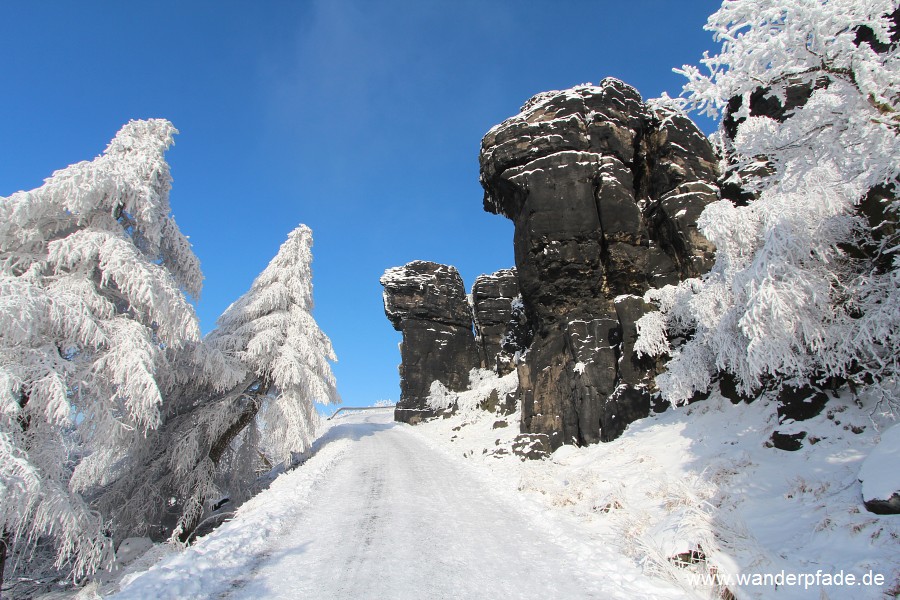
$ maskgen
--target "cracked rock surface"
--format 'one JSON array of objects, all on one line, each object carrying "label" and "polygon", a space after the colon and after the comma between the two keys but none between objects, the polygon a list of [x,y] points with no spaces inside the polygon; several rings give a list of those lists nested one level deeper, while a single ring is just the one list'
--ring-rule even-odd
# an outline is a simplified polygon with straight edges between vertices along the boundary
[{"label": "cracked rock surface", "polygon": [[509,328],[512,318],[513,304],[519,295],[517,275],[515,269],[504,269],[494,273],[477,277],[472,287],[471,296],[477,346],[482,368],[494,371],[500,375],[506,375],[514,370],[513,354],[509,352]]}]

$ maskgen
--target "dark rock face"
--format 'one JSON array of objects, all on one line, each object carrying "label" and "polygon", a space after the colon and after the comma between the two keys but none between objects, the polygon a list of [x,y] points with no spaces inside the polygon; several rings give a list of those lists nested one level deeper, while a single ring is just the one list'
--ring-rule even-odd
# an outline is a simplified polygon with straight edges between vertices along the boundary
[{"label": "dark rock face", "polygon": [[809,386],[798,387],[786,385],[779,390],[778,397],[777,413],[779,418],[779,423],[784,423],[790,420],[795,421],[804,421],[819,415],[825,407],[828,401],[828,395],[820,389]]},{"label": "dark rock face", "polygon": [[480,364],[472,328],[472,317],[462,279],[454,267],[423,261],[416,261],[387,270],[380,281],[384,288],[384,303],[386,315],[396,330],[402,333],[400,374],[401,395],[395,411],[395,420],[413,424],[436,413],[426,405],[432,382],[437,380],[453,391],[463,391],[468,387],[470,370]]},{"label": "dark rock face", "polygon": [[539,460],[548,456],[550,452],[550,447],[548,435],[543,434],[539,434],[521,433],[514,439],[512,447],[513,454],[523,459],[534,460]]},{"label": "dark rock face", "polygon": [[[784,425],[791,426],[795,423],[808,420],[820,414],[824,409],[828,401],[828,396],[822,389],[808,385],[798,387],[784,384],[778,391],[778,397],[777,410],[779,426]],[[790,434],[782,432],[776,429],[771,436],[771,444],[778,449],[789,451],[797,451],[803,447],[803,442],[807,436],[807,432],[801,431]]]},{"label": "dark rock face", "polygon": [[720,393],[734,404],[738,404],[742,402],[749,403],[753,402],[755,397],[741,393],[738,389],[738,380],[734,375],[726,371],[719,373],[719,379],[718,384]]},{"label": "dark rock face", "polygon": [[485,210],[511,218],[515,225],[514,250],[524,315],[528,325],[527,352],[518,367],[523,433],[547,435],[548,451],[564,443],[589,443],[615,439],[632,420],[649,414],[651,382],[656,366],[637,359],[632,350],[636,334],[635,321],[650,309],[640,297],[646,290],[705,272],[712,265],[714,248],[697,230],[696,219],[706,205],[717,199],[715,156],[708,141],[690,120],[663,109],[655,109],[644,103],[636,90],[618,80],[606,79],[597,86],[583,85],[569,90],[542,93],[528,101],[519,114],[494,127],[483,139],[480,160]]},{"label": "dark rock face", "polygon": [[512,392],[505,394],[502,401],[499,394],[496,389],[490,392],[488,396],[479,404],[479,408],[487,412],[497,414],[503,416],[507,416],[513,414],[516,409],[516,393]]},{"label": "dark rock face", "polygon": [[891,515],[900,514],[900,492],[893,494],[889,499],[885,500],[876,499],[864,501],[864,504],[867,510],[872,513],[882,515]]},{"label": "dark rock face", "polygon": [[514,371],[513,355],[502,347],[512,316],[513,302],[519,295],[517,275],[514,269],[499,270],[491,275],[482,275],[475,279],[472,289],[472,305],[478,351],[481,362],[481,368],[496,371],[500,376]]}]

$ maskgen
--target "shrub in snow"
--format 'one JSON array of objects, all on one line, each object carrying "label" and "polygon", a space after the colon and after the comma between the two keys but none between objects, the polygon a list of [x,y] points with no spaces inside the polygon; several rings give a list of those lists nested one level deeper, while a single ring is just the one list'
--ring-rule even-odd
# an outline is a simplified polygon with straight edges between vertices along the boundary
[{"label": "shrub in snow", "polygon": [[[701,60],[709,74],[687,65],[681,72],[688,77],[682,106],[716,116],[729,106],[733,136],[719,132],[718,142],[732,169],[732,180],[753,198],[743,207],[724,199],[707,207],[697,224],[717,248],[716,264],[708,275],[648,293],[647,299],[658,304],[660,311],[639,320],[640,339],[636,349],[645,354],[671,353],[667,371],[656,379],[665,398],[679,402],[707,389],[718,371],[734,374],[740,392],[747,395],[769,381],[799,384],[832,376],[866,386],[896,412],[900,371],[900,243],[896,232],[900,142],[900,57],[895,41],[896,3],[889,0],[735,0],[724,3],[705,26],[723,44],[719,53]],[[751,111],[752,100],[775,99],[785,106],[789,94],[802,87],[809,98],[786,111],[781,122]],[[682,346],[671,349],[664,336],[687,336]]]},{"label": "shrub in snow", "polygon": [[443,410],[452,407],[457,402],[458,394],[449,390],[445,385],[438,380],[434,380],[430,387],[430,392],[427,401],[427,406],[434,410]]},{"label": "shrub in snow", "polygon": [[429,407],[435,410],[454,408],[464,414],[469,413],[477,409],[486,407],[489,399],[494,398],[494,404],[498,403],[500,399],[516,391],[518,383],[518,377],[515,371],[502,376],[491,370],[487,369],[474,368],[469,371],[469,385],[467,390],[460,392],[452,392],[438,380],[432,382],[427,403]]}]

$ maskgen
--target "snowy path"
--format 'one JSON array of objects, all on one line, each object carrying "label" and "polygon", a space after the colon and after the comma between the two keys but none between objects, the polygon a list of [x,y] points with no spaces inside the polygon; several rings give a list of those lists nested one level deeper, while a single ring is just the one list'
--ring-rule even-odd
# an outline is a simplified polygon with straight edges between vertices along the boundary
[{"label": "snowy path", "polygon": [[[371,434],[362,438],[313,493],[316,500],[249,581],[226,597],[239,599],[272,598],[531,598],[555,591],[563,597],[590,597],[584,590],[595,586],[578,575],[579,566],[555,558],[563,551],[499,503],[466,472],[465,466],[441,455],[401,427],[370,422]],[[368,421],[383,421],[385,417],[366,417]]]},{"label": "snowy path", "polygon": [[[263,542],[233,544],[225,551],[215,547],[216,534],[228,538],[227,526],[195,547],[200,556],[215,565],[213,557],[218,551],[226,562],[219,571],[221,579],[214,581],[216,570],[196,566],[200,559],[190,564],[198,580],[207,582],[194,589],[178,584],[186,565],[173,564],[154,577],[171,586],[149,587],[156,571],[150,571],[121,597],[139,597],[143,592],[167,590],[182,597],[244,599],[277,598],[355,599],[360,598],[418,599],[423,598],[634,598],[635,587],[647,593],[663,582],[637,581],[623,589],[621,573],[608,573],[620,563],[618,557],[587,556],[564,549],[545,525],[496,494],[470,472],[466,464],[432,448],[407,427],[391,423],[389,414],[352,415],[329,432],[330,441],[319,454],[337,441],[352,440],[310,484],[308,493],[296,499],[303,504]],[[244,561],[228,553],[246,553]],[[662,596],[679,596],[670,588]],[[636,570],[633,578],[643,579]]]}]

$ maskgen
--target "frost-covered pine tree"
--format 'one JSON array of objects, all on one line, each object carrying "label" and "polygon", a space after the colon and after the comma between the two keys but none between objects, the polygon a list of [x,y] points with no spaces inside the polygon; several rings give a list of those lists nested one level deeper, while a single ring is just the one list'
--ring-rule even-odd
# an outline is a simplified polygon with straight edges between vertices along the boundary
[{"label": "frost-covered pine tree", "polygon": [[330,364],[336,358],[330,340],[321,330],[313,317],[312,270],[312,232],[306,225],[300,225],[290,233],[269,265],[254,281],[249,291],[229,307],[218,320],[216,328],[204,341],[215,350],[239,360],[242,366],[268,388],[271,401],[263,405],[266,426],[267,448],[277,462],[290,460],[292,454],[306,449],[311,441],[318,419],[313,402],[328,404],[340,402]]},{"label": "frost-covered pine tree", "polygon": [[42,537],[56,541],[58,568],[68,564],[76,577],[92,570],[110,556],[109,539],[100,515],[85,501],[82,493],[115,477],[123,455],[160,422],[164,396],[173,382],[172,355],[186,342],[199,340],[197,319],[183,292],[198,295],[202,280],[198,261],[170,213],[169,196],[171,177],[164,155],[177,131],[167,120],[132,121],[121,129],[100,157],[56,171],[41,187],[0,199],[0,529],[0,569],[10,549],[22,548]]},{"label": "frost-covered pine tree", "polygon": [[304,451],[312,441],[318,421],[313,402],[330,403],[340,402],[329,361],[336,360],[331,343],[312,317],[312,233],[303,224],[293,231],[265,270],[254,281],[249,291],[222,313],[217,327],[192,349],[189,373],[172,404],[179,407],[155,434],[143,453],[143,466],[134,469],[141,477],[123,480],[107,489],[102,503],[110,508],[118,528],[128,534],[145,532],[140,528],[158,523],[173,537],[185,542],[213,503],[227,493],[234,501],[247,493],[257,476],[253,469],[263,455],[267,463],[290,462],[293,453]]},{"label": "frost-covered pine tree", "polygon": [[[722,45],[719,53],[702,60],[709,73],[688,65],[680,71],[688,77],[682,104],[714,116],[730,112],[717,137],[733,184],[740,186],[750,202],[719,201],[707,207],[698,224],[717,249],[716,265],[707,276],[648,294],[661,310],[640,320],[638,350],[651,355],[671,353],[666,373],[656,379],[664,396],[678,402],[707,389],[718,371],[734,374],[740,390],[748,394],[768,383],[802,383],[834,376],[864,386],[897,409],[900,368],[900,249],[897,233],[898,179],[900,172],[900,66],[897,42],[898,3],[890,0],[728,0],[710,18],[706,27]],[[775,119],[753,110],[753,102],[774,101],[785,110]],[[685,344],[671,349],[668,339],[687,334]]]}]

